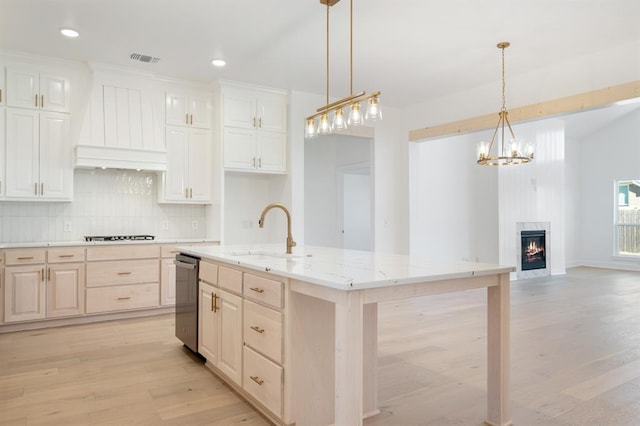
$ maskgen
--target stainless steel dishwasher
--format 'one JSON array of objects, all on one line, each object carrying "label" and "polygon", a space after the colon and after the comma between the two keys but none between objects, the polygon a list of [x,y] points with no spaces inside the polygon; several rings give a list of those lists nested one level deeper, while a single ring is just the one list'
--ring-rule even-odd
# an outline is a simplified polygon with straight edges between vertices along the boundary
[{"label": "stainless steel dishwasher", "polygon": [[178,254],[174,262],[176,266],[176,284],[175,336],[183,342],[185,346],[195,353],[198,353],[198,286],[199,258],[194,257],[182,254]]}]

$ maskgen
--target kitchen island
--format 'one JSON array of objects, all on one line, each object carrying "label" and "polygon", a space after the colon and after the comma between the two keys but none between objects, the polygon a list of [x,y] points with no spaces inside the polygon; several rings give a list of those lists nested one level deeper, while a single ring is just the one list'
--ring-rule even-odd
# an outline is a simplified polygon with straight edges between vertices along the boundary
[{"label": "kitchen island", "polygon": [[[277,368],[282,381],[281,387],[266,391],[270,380],[257,373],[241,373],[234,386],[269,417],[280,424],[317,425],[361,425],[364,418],[377,414],[377,303],[436,294],[487,287],[488,318],[487,323],[488,350],[487,387],[487,424],[504,426],[511,424],[509,408],[509,274],[515,268],[481,263],[433,263],[417,257],[318,247],[300,247],[286,256],[282,247],[270,246],[205,246],[180,249],[184,253],[201,258],[205,264],[210,263],[220,271],[217,279],[222,280],[222,270],[244,275],[243,287],[239,290],[245,297],[243,355],[242,367],[246,370],[252,368],[254,357],[270,368]],[[252,329],[260,339],[273,332],[262,326],[249,324],[254,318],[247,314],[270,292],[281,299],[275,304],[280,320],[277,330],[282,351],[271,352],[260,348],[260,343],[253,343]],[[261,283],[281,283],[280,289],[274,293]],[[215,366],[211,368],[225,379],[226,371]],[[216,289],[211,304],[219,297]]]}]

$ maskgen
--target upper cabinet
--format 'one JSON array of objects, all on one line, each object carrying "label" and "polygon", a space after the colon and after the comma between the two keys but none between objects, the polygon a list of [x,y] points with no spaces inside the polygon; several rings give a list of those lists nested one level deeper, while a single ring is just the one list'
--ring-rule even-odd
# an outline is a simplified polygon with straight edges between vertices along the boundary
[{"label": "upper cabinet", "polygon": [[168,92],[166,96],[166,125],[189,126],[197,128],[211,129],[212,125],[212,103],[210,97],[205,96],[194,93],[177,92]]},{"label": "upper cabinet", "polygon": [[67,77],[46,72],[35,68],[25,67],[8,67],[6,79],[7,81],[7,106],[58,112],[70,112],[70,81]]},{"label": "upper cabinet", "polygon": [[0,199],[4,198],[6,189],[5,163],[5,149],[6,151],[5,136],[6,123],[5,118],[5,108],[0,108]]},{"label": "upper cabinet", "polygon": [[222,86],[222,110],[224,166],[226,170],[243,171],[267,173],[286,173],[287,129],[287,95],[283,91]]},{"label": "upper cabinet", "polygon": [[0,106],[4,106],[6,103],[6,95],[5,76],[5,70],[4,66],[0,63]]}]

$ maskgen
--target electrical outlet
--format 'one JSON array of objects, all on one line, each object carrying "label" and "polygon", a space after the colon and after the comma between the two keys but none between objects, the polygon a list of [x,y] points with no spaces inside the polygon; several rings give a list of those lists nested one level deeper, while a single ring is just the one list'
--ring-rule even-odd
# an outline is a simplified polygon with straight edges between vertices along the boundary
[{"label": "electrical outlet", "polygon": [[197,220],[193,220],[192,223],[192,229],[197,230],[199,228],[199,224]]},{"label": "electrical outlet", "polygon": [[162,221],[161,223],[161,227],[163,231],[168,231],[169,229],[169,222],[167,221]]},{"label": "electrical outlet", "polygon": [[64,221],[63,226],[64,232],[71,232],[72,230],[72,225],[71,221]]}]

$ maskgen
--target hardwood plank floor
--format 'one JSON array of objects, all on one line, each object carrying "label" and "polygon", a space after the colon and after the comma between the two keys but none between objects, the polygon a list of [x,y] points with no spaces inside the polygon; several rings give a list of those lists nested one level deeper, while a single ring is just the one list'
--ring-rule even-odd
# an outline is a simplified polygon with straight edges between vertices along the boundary
[{"label": "hardwood plank floor", "polygon": [[[173,334],[173,315],[0,334],[0,425],[264,425],[268,422],[185,351]],[[515,425],[581,426],[586,425],[628,426],[640,424],[640,273],[589,268],[573,268],[567,275],[511,282],[511,393],[512,417]],[[476,290],[379,305],[379,394],[381,414],[365,421],[366,426],[393,425],[481,425],[486,413],[486,290]]]}]

